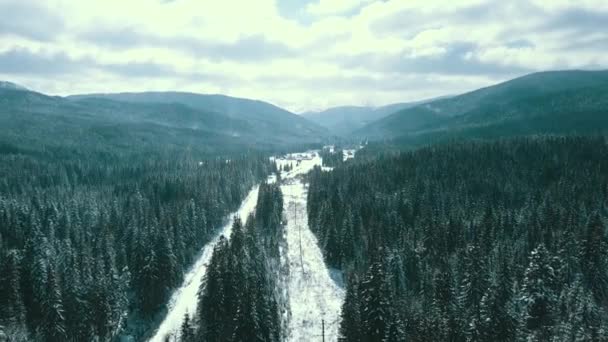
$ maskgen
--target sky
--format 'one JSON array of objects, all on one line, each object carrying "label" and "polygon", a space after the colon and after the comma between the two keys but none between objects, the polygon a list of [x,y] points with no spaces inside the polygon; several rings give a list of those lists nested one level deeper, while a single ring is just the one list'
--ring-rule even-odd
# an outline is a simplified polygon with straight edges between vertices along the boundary
[{"label": "sky", "polygon": [[55,95],[101,92],[168,90],[223,94],[267,101],[295,112],[317,110],[340,105],[358,105],[377,106],[461,93],[537,71],[561,69],[605,69],[608,65],[608,1],[600,0],[307,0],[0,0],[0,80],[11,81],[44,93]]}]

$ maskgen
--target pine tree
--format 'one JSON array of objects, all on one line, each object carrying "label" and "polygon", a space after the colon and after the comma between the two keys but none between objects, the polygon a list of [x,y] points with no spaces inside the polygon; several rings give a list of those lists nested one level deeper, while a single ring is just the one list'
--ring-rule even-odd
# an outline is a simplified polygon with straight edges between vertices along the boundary
[{"label": "pine tree", "polygon": [[171,289],[178,285],[179,279],[181,279],[181,272],[179,268],[177,257],[176,257],[169,237],[165,230],[161,230],[160,233],[156,239],[155,247],[157,264],[156,269],[158,273],[157,278],[160,283],[160,290],[163,295],[161,302],[170,293]]},{"label": "pine tree", "polygon": [[45,295],[43,305],[43,319],[41,329],[42,334],[47,342],[61,342],[66,340],[66,333],[64,313],[61,291],[54,268],[51,263],[48,268]]},{"label": "pine tree", "polygon": [[198,335],[197,339],[211,342],[228,340],[231,335],[226,336],[226,324],[228,319],[230,310],[227,296],[230,295],[226,292],[227,276],[225,266],[228,266],[226,259],[228,258],[229,246],[225,238],[221,237],[214,249],[213,254],[199,291],[198,316],[200,321]]},{"label": "pine tree", "polygon": [[587,226],[583,248],[582,264],[581,268],[584,272],[586,284],[592,290],[593,294],[598,302],[602,303],[607,299],[608,293],[608,277],[606,267],[608,266],[606,261],[608,257],[608,242],[607,242],[603,224],[599,214],[595,213],[591,218]]},{"label": "pine tree", "polygon": [[511,324],[510,325],[511,319],[507,311],[507,304],[500,295],[500,291],[501,285],[494,281],[492,281],[481,300],[480,307],[479,334],[479,341],[495,342],[502,341],[511,341],[513,340]]},{"label": "pine tree", "polygon": [[5,325],[22,326],[25,322],[25,309],[22,298],[20,280],[21,282],[21,262],[20,257],[17,251],[9,251],[0,262],[0,294],[0,325]]},{"label": "pine tree", "polygon": [[520,324],[519,337],[531,341],[551,341],[556,325],[556,295],[553,289],[553,285],[555,281],[555,273],[551,263],[551,258],[546,248],[541,244],[531,252],[529,264],[525,271],[523,284],[520,297],[523,302],[523,311]]},{"label": "pine tree", "polygon": [[194,329],[191,323],[190,316],[186,313],[183,320],[180,331],[180,342],[195,342],[195,338]]},{"label": "pine tree", "polygon": [[371,265],[360,287],[361,297],[361,316],[362,342],[385,341],[389,331],[391,323],[390,291],[387,283],[386,274],[385,263],[380,256],[377,256],[375,261]]},{"label": "pine tree", "polygon": [[358,282],[356,276],[352,276],[349,280],[344,301],[341,312],[341,320],[338,340],[341,342],[358,342],[362,340],[361,329],[361,317],[360,310],[361,304],[359,298],[359,293]]},{"label": "pine tree", "polygon": [[23,269],[21,286],[23,290],[23,298],[26,309],[26,317],[28,326],[32,332],[40,325],[43,318],[43,302],[45,301],[46,283],[48,279],[47,268],[49,249],[46,238],[36,228],[26,242],[23,263]]},{"label": "pine tree", "polygon": [[485,265],[480,254],[480,250],[478,245],[474,243],[467,246],[464,257],[463,274],[461,279],[459,303],[461,309],[465,313],[462,317],[463,321],[463,327],[467,334],[469,340],[476,340],[480,339],[480,319],[481,321],[480,310],[481,300],[487,288],[486,270]]}]

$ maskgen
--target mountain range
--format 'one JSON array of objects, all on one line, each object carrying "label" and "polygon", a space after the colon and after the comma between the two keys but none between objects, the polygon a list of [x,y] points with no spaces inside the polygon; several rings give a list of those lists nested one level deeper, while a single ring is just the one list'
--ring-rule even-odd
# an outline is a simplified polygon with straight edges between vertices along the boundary
[{"label": "mountain range", "polygon": [[492,138],[519,135],[540,134],[601,133],[608,128],[608,71],[551,71],[531,74],[492,86],[449,98],[440,99],[400,110],[354,131],[353,136],[375,140],[393,139],[406,143],[431,143],[441,140],[463,138]]},{"label": "mountain range", "polygon": [[317,124],[326,128],[333,134],[338,136],[347,137],[355,131],[365,126],[396,112],[422,104],[434,101],[443,98],[447,98],[448,96],[438,98],[413,102],[396,103],[378,107],[364,106],[344,106],[334,107],[321,111],[311,111],[302,113],[301,115]]},{"label": "mountain range", "polygon": [[150,150],[193,149],[203,152],[276,149],[296,145],[319,144],[328,134],[327,130],[299,116],[265,102],[236,98],[220,95],[204,95],[171,92],[161,93],[97,94],[63,97],[49,96],[6,82],[0,89],[0,145],[9,150],[29,148],[36,150],[69,146],[89,147],[102,152],[107,146],[119,148],[128,154],[132,146],[144,147]]},{"label": "mountain range", "polygon": [[333,136],[353,140],[389,140],[402,145],[419,145],[454,139],[480,139],[537,134],[591,134],[604,133],[608,127],[608,71],[552,71],[532,74],[460,95],[410,103],[399,103],[376,108],[370,107],[344,106],[298,115],[266,102],[219,95],[208,95],[180,92],[156,92],[77,95],[65,97],[44,95],[11,82],[0,82],[0,152],[21,153],[71,149],[74,154],[85,146],[102,153],[109,148],[116,148],[128,154],[134,145],[150,150],[195,150],[203,153],[240,151],[244,149],[271,150],[325,143]]}]

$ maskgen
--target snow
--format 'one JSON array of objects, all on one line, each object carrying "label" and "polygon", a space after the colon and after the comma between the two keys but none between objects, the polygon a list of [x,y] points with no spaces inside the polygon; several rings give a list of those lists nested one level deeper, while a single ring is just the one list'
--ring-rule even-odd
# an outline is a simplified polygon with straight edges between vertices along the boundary
[{"label": "snow", "polygon": [[[322,165],[322,160],[317,151],[309,151],[302,153],[295,153],[273,158],[279,167],[289,164],[294,166],[290,172],[281,172],[282,183],[281,188],[284,198],[284,210],[287,222],[285,233],[286,248],[280,248],[282,268],[289,268],[289,275],[285,282],[287,286],[283,290],[283,295],[288,296],[289,313],[285,313],[283,319],[288,322],[286,334],[288,342],[320,340],[322,319],[325,323],[325,338],[327,342],[337,341],[340,313],[345,291],[333,281],[330,271],[326,266],[315,236],[309,228],[307,218],[307,191],[299,176],[307,173],[315,167]],[[231,215],[228,221],[215,238],[204,247],[200,256],[185,277],[182,286],[174,292],[168,304],[168,313],[150,341],[155,342],[163,342],[168,335],[178,337],[183,319],[186,313],[193,315],[196,311],[198,300],[197,294],[215,246],[221,236],[230,237],[234,214],[244,218],[254,211],[258,195],[258,185],[250,191],[237,212]],[[270,175],[267,182],[276,182],[276,175]],[[326,172],[332,168],[324,168]]]},{"label": "snow", "polygon": [[259,186],[255,186],[248,194],[242,203],[238,211],[230,215],[227,223],[223,226],[218,234],[207,244],[203,248],[200,256],[192,267],[190,271],[185,275],[183,283],[172,295],[167,305],[168,312],[165,318],[149,342],[164,342],[167,335],[178,336],[183,319],[186,313],[192,316],[196,311],[198,300],[198,291],[201,284],[211,258],[214,248],[221,236],[230,238],[234,216],[235,215],[240,217],[244,220],[254,211],[257,201]]},{"label": "snow", "polygon": [[319,155],[316,151],[310,151],[303,153],[295,153],[289,154],[281,158],[276,159],[277,166],[282,168],[285,165],[292,165],[293,169],[288,172],[281,172],[281,178],[286,179],[293,178],[299,175],[305,174],[314,168],[314,166],[320,166],[322,161],[321,157]]},{"label": "snow", "polygon": [[353,159],[357,150],[355,149],[344,149],[343,152],[343,161],[347,161],[349,159]]},{"label": "snow", "polygon": [[334,282],[329,271],[325,265],[322,253],[317,243],[317,239],[308,226],[306,206],[307,194],[306,187],[297,176],[307,172],[317,165],[321,166],[321,159],[318,154],[308,153],[313,157],[309,160],[302,160],[301,164],[288,173],[283,172],[284,183],[281,187],[285,201],[284,211],[287,219],[287,225],[285,235],[288,248],[284,257],[288,260],[290,272],[288,282],[289,304],[291,315],[287,330],[287,341],[294,342],[320,340],[322,329],[322,321],[325,321],[325,341],[337,341],[341,307],[344,299],[344,290]]}]

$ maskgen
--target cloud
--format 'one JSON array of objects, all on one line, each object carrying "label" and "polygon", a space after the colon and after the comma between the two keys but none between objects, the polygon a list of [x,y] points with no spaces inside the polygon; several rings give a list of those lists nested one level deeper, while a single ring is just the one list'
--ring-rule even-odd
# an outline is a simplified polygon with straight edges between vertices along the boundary
[{"label": "cloud", "polygon": [[77,37],[90,43],[111,48],[128,48],[149,44],[162,44],[162,42],[156,37],[139,33],[134,28],[118,28],[106,29],[108,28],[97,29],[81,33]]},{"label": "cloud", "polygon": [[283,0],[173,0],[108,0],[101,2],[66,0],[0,0],[0,77],[27,84],[40,91],[58,94],[117,91],[168,90],[221,93],[270,101],[294,110],[363,103],[376,105],[461,92],[488,85],[537,70],[573,68],[599,68],[608,66],[608,2],[601,0],[529,0],[497,1],[483,0]]},{"label": "cloud", "polygon": [[187,77],[193,79],[209,78],[210,74],[204,74],[197,72],[187,74],[182,74],[170,65],[163,64],[146,61],[133,61],[121,63],[105,63],[97,61],[90,57],[73,58],[63,53],[56,53],[34,52],[27,49],[15,49],[1,52],[0,53],[0,73],[14,75],[44,75],[56,77],[63,75],[70,75],[93,71],[109,73],[130,78]]},{"label": "cloud", "polygon": [[396,55],[368,54],[358,55],[338,61],[348,68],[367,68],[388,73],[458,75],[465,76],[469,75],[508,76],[517,75],[532,71],[523,67],[482,61],[477,58],[478,47],[474,43],[468,42],[456,42],[440,47],[435,54],[417,56],[414,50],[405,50]]},{"label": "cloud", "polygon": [[149,62],[126,62],[128,63],[107,64],[95,65],[94,67],[98,69],[116,74],[127,77],[157,77],[176,76],[177,73],[172,66]]},{"label": "cloud", "polygon": [[534,48],[535,44],[528,40],[524,39],[518,39],[506,42],[505,46],[509,48],[517,49],[520,48]]},{"label": "cloud", "polygon": [[573,30],[581,34],[588,32],[608,31],[608,11],[594,10],[590,10],[579,8],[569,8],[560,11],[555,15],[551,16],[546,22],[540,25],[541,30],[556,31]]},{"label": "cloud", "polygon": [[165,37],[147,33],[141,33],[131,28],[124,28],[120,29],[105,29],[90,31],[82,34],[78,37],[93,44],[114,48],[128,49],[142,47],[151,47],[175,49],[189,54],[195,58],[204,58],[215,61],[228,60],[233,60],[245,62],[257,62],[272,59],[292,56],[296,53],[285,44],[276,41],[272,41],[261,35],[251,35],[243,36],[231,42],[223,42],[204,40],[185,36]]},{"label": "cloud", "polygon": [[56,54],[38,53],[34,53],[27,49],[18,48],[6,51],[0,53],[0,73],[12,75],[18,75],[22,74],[29,75],[38,75],[43,77],[50,76],[56,76],[69,73],[78,73],[87,64],[82,61],[74,60],[62,53]]},{"label": "cloud", "polygon": [[2,13],[2,18],[0,21],[0,36],[18,36],[38,41],[53,41],[64,28],[63,19],[38,3],[23,1],[0,1],[0,13]]},{"label": "cloud", "polygon": [[365,5],[373,1],[374,0],[318,0],[318,2],[309,3],[306,7],[306,11],[311,14],[317,16],[322,16],[342,14],[354,11],[361,8]]}]

